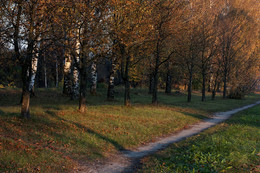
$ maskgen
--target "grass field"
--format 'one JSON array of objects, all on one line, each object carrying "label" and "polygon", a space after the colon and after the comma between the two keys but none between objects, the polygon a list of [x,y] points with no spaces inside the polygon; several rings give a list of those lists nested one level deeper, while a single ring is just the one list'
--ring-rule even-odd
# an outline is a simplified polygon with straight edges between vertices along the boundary
[{"label": "grass field", "polygon": [[260,172],[260,106],[255,107],[235,115],[229,120],[196,136],[190,138],[184,141],[174,144],[167,149],[142,160],[144,167],[137,172],[213,172],[232,172],[236,173],[243,172]]},{"label": "grass field", "polygon": [[207,101],[203,103],[200,100],[200,94],[194,94],[192,103],[186,103],[186,94],[174,95],[165,95],[163,92],[159,93],[159,106],[151,106],[151,95],[147,94],[147,91],[142,89],[133,89],[131,97],[133,106],[129,107],[123,107],[123,90],[118,88],[116,94],[116,100],[112,102],[106,100],[106,90],[101,88],[98,92],[98,96],[87,96],[87,105],[88,109],[86,114],[82,114],[77,111],[78,102],[62,95],[60,90],[54,89],[42,89],[36,90],[36,97],[31,99],[31,112],[32,118],[29,120],[19,118],[20,110],[19,102],[21,93],[19,89],[8,89],[0,89],[0,172],[68,172],[74,168],[83,161],[90,162],[107,157],[112,153],[126,149],[130,149],[154,140],[158,137],[164,136],[173,133],[210,116],[212,112],[228,110],[260,100],[260,96],[255,94],[249,96],[242,100],[224,100],[219,96],[215,101],[211,101],[209,95]]}]

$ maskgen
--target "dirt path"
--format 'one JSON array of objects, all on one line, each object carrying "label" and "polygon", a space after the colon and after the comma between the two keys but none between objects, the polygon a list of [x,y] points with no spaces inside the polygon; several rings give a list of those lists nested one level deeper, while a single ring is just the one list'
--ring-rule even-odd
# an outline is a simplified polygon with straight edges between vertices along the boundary
[{"label": "dirt path", "polygon": [[139,147],[136,151],[123,151],[119,154],[114,156],[108,160],[104,163],[96,163],[93,165],[86,165],[79,168],[78,172],[95,173],[110,173],[133,172],[135,169],[135,165],[138,165],[140,159],[145,156],[149,155],[157,151],[165,148],[171,144],[185,139],[188,137],[195,135],[215,125],[228,119],[232,115],[238,112],[245,110],[254,106],[260,104],[260,100],[254,104],[249,105],[229,111],[216,113],[214,117],[205,120],[197,124],[190,126],[190,128],[183,130],[178,133],[168,137],[162,138],[156,142],[150,143],[144,146]]}]

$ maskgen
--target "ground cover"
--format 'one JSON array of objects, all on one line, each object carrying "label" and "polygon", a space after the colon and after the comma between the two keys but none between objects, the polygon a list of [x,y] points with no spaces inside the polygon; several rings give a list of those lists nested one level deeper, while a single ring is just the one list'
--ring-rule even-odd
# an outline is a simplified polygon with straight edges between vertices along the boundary
[{"label": "ground cover", "polygon": [[143,167],[137,172],[232,172],[236,173],[241,172],[259,172],[260,170],[260,126],[260,106],[255,106],[255,107],[236,114],[231,119],[212,128],[198,135],[178,143],[174,144],[165,150],[148,157],[142,159]]},{"label": "ground cover", "polygon": [[140,89],[134,89],[132,93],[132,107],[124,107],[122,103],[123,97],[122,89],[118,88],[116,94],[116,101],[106,101],[106,91],[100,88],[98,96],[87,96],[88,102],[88,110],[86,114],[77,113],[77,101],[71,101],[69,98],[62,96],[61,91],[56,89],[40,89],[36,91],[36,97],[32,98],[31,103],[31,110],[32,118],[29,120],[19,118],[20,106],[18,105],[21,92],[19,89],[0,89],[0,96],[0,172],[8,171],[9,172],[65,172],[75,168],[80,161],[85,161],[89,162],[106,157],[120,150],[130,149],[156,139],[156,137],[163,136],[178,131],[205,118],[209,117],[211,112],[226,110],[254,102],[260,99],[260,95],[251,95],[243,100],[224,100],[219,97],[214,101],[211,101],[208,95],[208,101],[201,103],[199,94],[194,94],[192,103],[186,103],[186,94],[168,95],[159,92],[160,106],[151,106],[151,97],[146,90]]}]

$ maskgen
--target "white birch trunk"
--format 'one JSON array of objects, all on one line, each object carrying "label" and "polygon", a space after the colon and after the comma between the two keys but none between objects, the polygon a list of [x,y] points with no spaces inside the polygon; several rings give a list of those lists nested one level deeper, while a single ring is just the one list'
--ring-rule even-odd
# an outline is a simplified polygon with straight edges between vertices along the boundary
[{"label": "white birch trunk", "polygon": [[91,73],[90,71],[91,77],[91,85],[90,92],[93,96],[94,95],[98,92],[96,91],[97,85],[97,66],[93,59],[94,59],[95,56],[93,52],[91,52],[90,51],[89,56],[92,61],[91,68]]},{"label": "white birch trunk", "polygon": [[95,62],[94,61],[91,65],[91,94],[95,95],[97,93],[96,88],[97,90],[97,66]]},{"label": "white birch trunk", "polygon": [[40,46],[40,38],[41,40],[40,35],[37,39],[36,47],[34,51],[33,50],[33,55],[31,65],[32,65],[31,70],[31,75],[29,85],[29,90],[34,96],[34,91],[35,79],[37,71],[38,65],[39,52]]},{"label": "white birch trunk", "polygon": [[31,76],[29,86],[29,91],[32,92],[33,92],[34,88],[36,74],[38,65],[38,57],[37,55],[32,58],[32,63]]},{"label": "white birch trunk", "polygon": [[114,87],[114,82],[116,74],[116,58],[113,58],[111,61],[111,67],[109,79],[108,90],[107,95],[107,99],[110,100],[114,100],[114,92],[115,94]]},{"label": "white birch trunk", "polygon": [[73,78],[72,83],[71,98],[73,100],[78,99],[79,95],[79,71],[75,65],[74,63],[73,68],[73,73],[72,71]]},{"label": "white birch trunk", "polygon": [[79,58],[80,52],[80,44],[79,40],[77,40],[76,47],[76,59],[74,60],[73,69],[73,73],[72,88],[71,99],[74,100],[79,98],[79,68],[78,70],[77,65],[79,65],[79,62],[80,58],[79,60],[80,56]]}]

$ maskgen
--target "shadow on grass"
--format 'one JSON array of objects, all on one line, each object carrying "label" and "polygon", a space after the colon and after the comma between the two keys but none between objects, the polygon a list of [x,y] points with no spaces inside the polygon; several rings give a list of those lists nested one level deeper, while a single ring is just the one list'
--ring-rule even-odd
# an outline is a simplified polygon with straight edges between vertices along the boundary
[{"label": "shadow on grass", "polygon": [[[260,99],[260,97],[256,95],[250,97],[250,99],[241,101],[242,100],[223,100],[218,94],[215,101],[210,100],[210,95],[207,95],[207,98],[205,102],[201,102],[201,98],[200,93],[193,93],[192,98],[192,102],[190,103],[187,102],[187,98],[185,93],[177,96],[172,95],[168,95],[160,91],[158,93],[159,101],[160,105],[183,108],[196,109],[209,112],[216,112],[230,109],[230,107],[238,107],[243,104],[247,104],[254,99],[255,100]],[[78,106],[78,100],[70,100],[70,98],[63,95],[61,90],[55,89],[37,89],[36,92],[37,97],[31,99],[31,107],[38,106],[48,110],[53,109],[53,110],[72,109],[76,109]],[[115,101],[108,101],[106,97],[107,89],[98,89],[99,96],[92,96],[88,91],[87,96],[87,106],[101,106],[108,105],[121,106],[125,104],[123,104],[124,92],[123,88],[118,88],[115,97]],[[133,106],[138,105],[151,105],[152,96],[144,89],[131,89],[131,101]],[[17,103],[20,101],[20,91],[12,90],[0,90],[0,106],[11,106],[14,102],[18,107]]]},{"label": "shadow on grass", "polygon": [[63,109],[57,105],[43,105],[42,108],[48,110],[50,109],[58,111]]},{"label": "shadow on grass", "polygon": [[[253,127],[260,128],[260,118],[252,118],[252,115],[243,116],[243,118],[240,114],[232,118],[227,121],[226,120],[226,124],[231,125],[235,125],[248,126]],[[255,115],[258,115],[259,113],[258,114],[256,113]]]},{"label": "shadow on grass", "polygon": [[183,112],[181,111],[182,114],[192,117],[203,120],[206,119],[210,118],[209,117],[204,115],[191,113],[185,112]]},{"label": "shadow on grass", "polygon": [[50,111],[46,111],[46,113],[57,119],[57,120],[66,122],[70,124],[74,125],[80,129],[85,131],[93,135],[94,135],[99,138],[112,144],[117,150],[121,151],[125,151],[126,149],[121,145],[117,142],[109,138],[98,133],[91,129],[90,129],[87,127],[79,123],[68,120],[63,118],[59,116],[54,112]]},{"label": "shadow on grass", "polygon": [[0,117],[4,117],[11,118],[16,117],[14,118],[18,117],[16,118],[22,118],[21,114],[19,113],[14,112],[6,113],[0,109]]},{"label": "shadow on grass", "polygon": [[5,114],[1,109],[0,111],[0,115],[4,115]]},{"label": "shadow on grass", "polygon": [[[5,112],[0,109],[0,115],[2,124],[0,130],[2,129],[1,133],[5,136],[4,140],[12,141],[15,143],[20,142],[16,139],[23,139],[26,145],[37,149],[36,143],[43,148],[47,148],[56,152],[62,151],[64,155],[68,154],[74,157],[74,154],[79,154],[83,157],[85,157],[88,159],[99,157],[104,157],[103,152],[100,147],[97,142],[90,142],[82,138],[78,138],[74,137],[74,125],[79,129],[76,131],[87,133],[107,142],[111,144],[119,151],[125,151],[125,148],[117,142],[91,129],[80,123],[71,121],[58,116],[55,112],[50,111],[46,111],[46,114],[42,114],[32,115],[32,119],[25,119],[21,118],[19,113],[13,113]],[[72,152],[63,151],[63,145],[71,143],[71,141],[75,141],[73,143]],[[49,145],[49,140],[54,140],[58,142],[57,146],[54,149],[51,142]],[[22,135],[17,134],[17,131],[21,131]],[[65,132],[68,130],[69,133]]]}]

